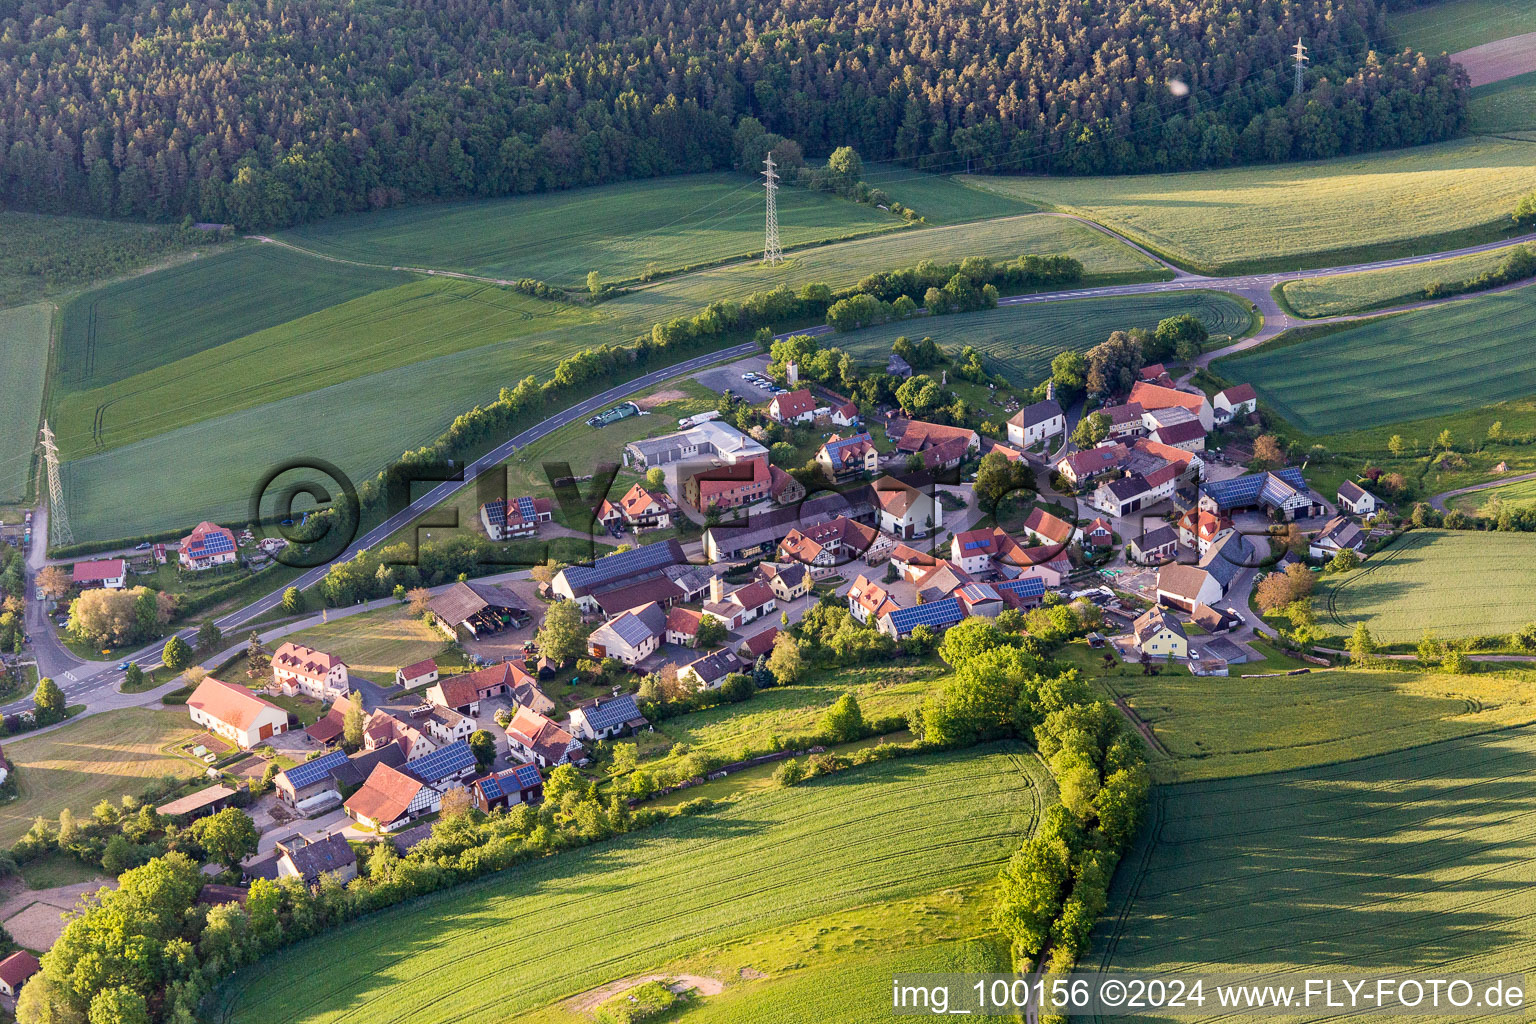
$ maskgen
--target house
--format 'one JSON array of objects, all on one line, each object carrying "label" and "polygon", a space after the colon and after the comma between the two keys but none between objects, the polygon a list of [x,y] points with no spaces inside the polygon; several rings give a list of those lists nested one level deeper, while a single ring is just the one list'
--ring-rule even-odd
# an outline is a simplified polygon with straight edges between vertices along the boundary
[{"label": "house", "polygon": [[514,499],[498,498],[481,506],[479,510],[479,517],[489,539],[499,542],[510,539],[536,535],[542,523],[553,521],[553,503],[551,499],[525,496]]},{"label": "house", "polygon": [[734,427],[717,420],[710,420],[671,434],[630,442],[622,449],[625,465],[642,469],[687,460],[714,457],[723,463],[730,464],[754,458],[767,458],[768,452],[766,448]]},{"label": "house", "polygon": [[1199,567],[1207,572],[1216,582],[1224,594],[1243,570],[1257,566],[1259,562],[1259,556],[1247,537],[1235,530],[1217,539],[1200,560]]},{"label": "house", "polygon": [[956,468],[963,462],[969,452],[965,439],[960,437],[953,437],[924,449],[918,453],[923,471],[931,472]]},{"label": "house", "polygon": [[1180,422],[1159,426],[1151,431],[1149,436],[1157,442],[1188,451],[1205,451],[1206,429],[1196,419],[1189,419]]},{"label": "house", "polygon": [[670,538],[663,542],[643,545],[628,551],[615,553],[598,558],[590,565],[571,565],[560,571],[551,583],[551,591],[556,597],[577,601],[585,611],[597,611],[598,603],[594,595],[599,592],[632,585],[643,580],[666,576],[665,570],[670,567],[686,565],[688,560],[676,538]]},{"label": "house", "polygon": [[1026,458],[1026,454],[1023,450],[998,442],[993,442],[985,454],[996,452],[1002,454],[1011,464]]},{"label": "house", "polygon": [[275,685],[284,694],[290,696],[302,694],[323,702],[345,698],[351,691],[348,665],[338,657],[289,641],[280,645],[273,654],[270,663]]},{"label": "house", "polygon": [[1006,607],[1018,610],[1026,610],[1042,605],[1047,588],[1045,580],[1038,575],[1006,580],[992,585]]},{"label": "house", "polygon": [[891,476],[885,476],[875,482],[873,489],[878,512],[880,530],[902,539],[924,536],[943,527],[943,507],[935,496]]},{"label": "house", "polygon": [[952,536],[950,546],[949,561],[957,565],[969,574],[981,574],[991,570],[993,559],[999,550],[999,540],[994,529],[977,529],[959,533]]},{"label": "house", "polygon": [[1218,513],[1261,507],[1289,521],[1310,516],[1320,507],[1311,497],[1300,468],[1288,467],[1273,471],[1249,474],[1225,480],[1204,482],[1199,499],[1199,508]]},{"label": "house", "polygon": [[1010,444],[1021,447],[1029,447],[1050,437],[1065,433],[1066,423],[1062,409],[1052,397],[1043,401],[1032,404],[1023,408],[1007,421],[1007,436]]},{"label": "house", "polygon": [[[367,750],[376,750],[391,745],[397,746],[407,761],[418,759],[437,749],[438,743],[429,735],[425,722],[420,720],[430,715],[432,709],[440,706],[435,704],[406,706],[400,714],[393,714],[387,709],[382,707],[374,710],[365,721],[363,731],[363,747]],[[423,709],[419,719],[410,713],[418,709]]]},{"label": "house", "polygon": [[904,358],[893,352],[888,357],[886,371],[888,375],[899,378],[910,378],[913,373],[913,368]]},{"label": "house", "polygon": [[232,531],[211,522],[203,521],[187,537],[180,542],[178,558],[181,568],[194,571],[203,571],[220,565],[233,564],[238,560],[236,539]]},{"label": "house", "polygon": [[723,622],[728,629],[735,629],[746,623],[777,610],[777,602],[772,587],[765,581],[760,579],[747,584],[728,595],[724,594],[722,580],[716,577],[711,587],[710,600],[703,605],[703,613]]},{"label": "house", "polygon": [[1218,393],[1213,402],[1215,422],[1224,423],[1256,411],[1257,396],[1252,384],[1245,383],[1227,389]]},{"label": "house", "polygon": [[[273,781],[278,800],[289,807],[306,814],[335,806],[340,800],[339,786],[334,771],[348,761],[348,755],[342,750],[334,750],[321,756],[301,763],[278,774]],[[405,763],[402,756],[398,762]]]},{"label": "house", "polygon": [[1230,610],[1224,611],[1205,604],[1197,604],[1191,615],[1191,621],[1209,633],[1218,633],[1234,628],[1242,623],[1241,618]]},{"label": "house", "polygon": [[1142,367],[1138,372],[1137,376],[1139,381],[1160,384],[1171,388],[1174,382],[1164,363],[1153,363]]},{"label": "house", "polygon": [[29,952],[21,949],[0,960],[0,993],[15,998],[26,981],[42,969],[39,960]]},{"label": "house", "polygon": [[855,620],[863,624],[877,623],[884,615],[900,608],[900,604],[892,598],[886,589],[861,574],[857,578],[846,594],[850,613]]},{"label": "house", "polygon": [[857,405],[851,401],[845,401],[833,406],[828,413],[828,418],[833,425],[839,427],[848,427],[856,425],[859,419],[859,411]]},{"label": "house", "polygon": [[1340,484],[1337,493],[1338,504],[1342,510],[1346,510],[1358,516],[1366,517],[1376,513],[1379,503],[1375,496],[1352,481],[1346,481]]},{"label": "house", "polygon": [[250,749],[273,736],[286,732],[288,725],[288,712],[257,696],[246,688],[230,684],[209,676],[202,681],[186,702],[192,721],[244,749]]},{"label": "house", "polygon": [[594,629],[588,638],[588,654],[597,659],[613,657],[632,667],[651,654],[659,647],[666,630],[668,612],[658,603],[652,602],[625,611]]},{"label": "house", "polygon": [[722,649],[703,655],[679,669],[679,678],[691,683],[699,689],[714,689],[719,687],[727,675],[739,670],[741,666],[738,658],[731,650]]},{"label": "house", "polygon": [[1145,565],[1160,563],[1173,558],[1177,553],[1179,536],[1173,527],[1165,525],[1149,531],[1131,541],[1129,547],[1130,556],[1135,561]]},{"label": "house", "polygon": [[778,627],[770,627],[746,639],[738,648],[736,652],[739,659],[745,664],[754,664],[758,658],[770,654],[780,633]]},{"label": "house", "polygon": [[380,832],[392,831],[415,819],[440,810],[443,793],[403,770],[382,763],[375,766],[362,786],[344,802],[343,808],[348,817],[362,825]]},{"label": "house", "polygon": [[739,507],[761,500],[770,494],[771,473],[767,459],[763,458],[710,468],[688,477],[684,482],[684,496],[689,504],[701,512]]},{"label": "house", "polygon": [[879,618],[877,627],[879,631],[898,639],[906,637],[918,626],[925,626],[937,632],[941,632],[967,617],[964,610],[957,598],[951,597],[942,600],[889,611]]},{"label": "house", "polygon": [[898,543],[892,548],[890,556],[891,563],[896,569],[900,577],[909,581],[913,581],[936,566],[939,560],[934,554],[922,551],[905,544]]},{"label": "house", "polygon": [[1197,566],[1169,562],[1158,570],[1157,585],[1157,602],[1189,612],[1198,604],[1210,604],[1220,599],[1224,592],[1222,585],[1206,570]]},{"label": "house", "polygon": [[896,446],[898,451],[905,453],[919,453],[947,441],[963,438],[967,453],[979,451],[981,435],[969,428],[911,420],[906,422]]},{"label": "house", "polygon": [[509,628],[519,628],[529,622],[531,617],[516,594],[508,588],[496,584],[460,581],[431,599],[428,606],[434,624],[452,639],[457,641],[493,635]]},{"label": "house", "polygon": [[1203,393],[1188,392],[1161,384],[1144,381],[1139,381],[1132,387],[1127,404],[1139,404],[1144,412],[1173,407],[1185,408],[1195,415],[1206,432],[1214,427],[1214,413],[1210,402]]},{"label": "house", "polygon": [[871,502],[872,494],[868,486],[860,486],[846,493],[823,494],[793,506],[755,511],[739,521],[723,522],[704,531],[704,552],[709,562],[756,559],[768,555],[791,530],[817,524],[840,516],[866,523],[876,522],[876,512]]},{"label": "house", "polygon": [[1330,559],[1344,550],[1352,550],[1359,554],[1363,554],[1366,536],[1359,526],[1347,517],[1341,515],[1328,520],[1318,532],[1309,541],[1308,555],[1314,559]]},{"label": "house", "polygon": [[536,681],[522,661],[509,661],[472,672],[442,678],[428,689],[425,696],[428,703],[451,709],[463,715],[478,716],[480,702],[495,696],[508,696],[520,703],[533,704],[548,700],[538,689]]},{"label": "house", "polygon": [[571,732],[577,739],[596,741],[634,733],[649,724],[640,712],[633,697],[627,694],[598,699],[587,705],[579,706],[571,711],[569,719]]},{"label": "house", "polygon": [[781,603],[788,603],[811,593],[813,582],[811,571],[805,564],[796,561],[792,561],[781,565],[767,562],[760,563],[757,571],[761,577],[767,581],[774,594],[776,600]]},{"label": "house", "polygon": [[1178,533],[1179,543],[1187,547],[1195,548],[1198,555],[1202,556],[1206,554],[1213,543],[1226,533],[1234,528],[1233,522],[1229,517],[1203,509],[1190,509],[1178,520]]},{"label": "house", "polygon": [[1117,443],[1104,443],[1092,448],[1076,452],[1057,461],[1055,468],[1060,475],[1072,485],[1076,487],[1093,478],[1108,473],[1116,472],[1129,455],[1130,450],[1126,445]]},{"label": "house", "polygon": [[1146,429],[1144,415],[1145,411],[1139,403],[1126,403],[1104,407],[1096,411],[1107,417],[1109,421],[1109,432],[1107,436],[1110,441],[1118,441],[1136,437],[1144,434]]},{"label": "house", "polygon": [[1113,547],[1114,533],[1112,525],[1102,517],[1097,517],[1082,531],[1084,546],[1101,551]]},{"label": "house", "polygon": [[914,588],[918,601],[922,603],[938,601],[950,596],[962,586],[973,581],[971,576],[958,566],[946,560],[941,560],[935,567],[914,581]]},{"label": "house", "polygon": [[865,474],[873,475],[879,468],[879,454],[870,435],[866,431],[844,437],[834,433],[818,450],[815,460],[823,475],[834,482]]},{"label": "house", "polygon": [[665,610],[685,601],[684,590],[675,580],[665,573],[646,576],[629,585],[622,584],[596,593],[591,597],[604,618],[613,618],[631,608],[650,603],[657,603]]},{"label": "house", "polygon": [[979,616],[993,619],[1005,608],[1005,602],[999,591],[991,584],[973,581],[961,585],[953,591],[951,596],[958,601],[963,612],[968,616]]},{"label": "house", "polygon": [[531,804],[541,803],[543,799],[543,782],[537,764],[518,764],[512,768],[477,779],[471,785],[473,802],[479,810],[486,813],[524,803]]},{"label": "house", "polygon": [[894,542],[873,528],[846,517],[838,517],[829,521],[792,530],[780,543],[777,550],[778,560],[822,567],[833,567],[845,564],[861,557],[869,564],[875,564],[888,556]]},{"label": "house", "polygon": [[1071,560],[1062,546],[1051,544],[1025,547],[1001,528],[995,528],[994,535],[997,550],[993,558],[993,568],[1002,578],[1013,579],[1039,576],[1049,587],[1058,587],[1072,571]]},{"label": "house", "polygon": [[815,417],[816,402],[808,389],[799,389],[782,395],[777,395],[767,403],[765,413],[769,419],[782,424],[793,424],[811,422]]},{"label": "house", "polygon": [[453,788],[457,788],[476,771],[476,759],[466,740],[461,738],[440,748],[423,758],[408,762],[401,771],[444,793]]},{"label": "house", "polygon": [[668,614],[664,638],[666,643],[690,647],[696,646],[698,630],[703,620],[703,613],[682,607],[673,607]]},{"label": "house", "polygon": [[769,493],[775,504],[788,505],[802,501],[806,495],[805,487],[792,475],[777,466],[769,465]]},{"label": "house", "polygon": [[543,714],[520,705],[506,731],[511,757],[526,763],[534,763],[546,769],[569,763],[584,763],[586,759],[580,741]]},{"label": "house", "polygon": [[77,562],[72,567],[72,582],[75,587],[81,590],[96,588],[113,589],[123,589],[126,582],[126,561],[119,558]]},{"label": "house", "polygon": [[439,677],[438,667],[432,658],[396,669],[396,685],[405,689],[410,689],[436,682]]},{"label": "house", "polygon": [[312,725],[302,731],[321,745],[328,745],[336,742],[343,736],[346,708],[343,702],[336,702]]},{"label": "house", "polygon": [[1156,657],[1188,658],[1188,638],[1181,624],[1161,606],[1155,606],[1134,619],[1132,630],[1136,646],[1144,655]]},{"label": "house", "polygon": [[393,768],[402,768],[406,763],[405,756],[397,745],[392,744],[373,750],[360,750],[350,755],[342,762],[332,764],[327,770],[336,788],[335,803],[341,803],[341,792],[352,792],[363,785],[376,765],[385,764]]},{"label": "house", "polygon": [[597,518],[606,528],[615,531],[626,528],[636,531],[669,528],[678,509],[670,496],[663,492],[656,494],[637,482],[616,503],[605,499],[599,506]]},{"label": "house", "polygon": [[[276,878],[296,877],[311,887],[318,884],[322,876],[330,875],[344,884],[357,876],[357,863],[354,851],[343,835],[336,833],[312,840],[297,833],[278,840],[271,858]],[[246,871],[254,877],[260,877],[255,864]]]},{"label": "house", "polygon": [[1029,537],[1044,545],[1064,547],[1077,537],[1079,532],[1069,523],[1042,508],[1034,507],[1022,525],[1022,531]]}]

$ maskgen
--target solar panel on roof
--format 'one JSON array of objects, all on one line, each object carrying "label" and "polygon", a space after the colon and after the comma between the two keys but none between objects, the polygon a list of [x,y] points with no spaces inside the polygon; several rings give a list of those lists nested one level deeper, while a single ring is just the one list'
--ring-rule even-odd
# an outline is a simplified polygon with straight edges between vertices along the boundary
[{"label": "solar panel on roof", "polygon": [[601,703],[587,712],[587,721],[592,728],[599,731],[640,717],[639,710],[631,696],[625,695]]},{"label": "solar panel on roof", "polygon": [[512,775],[521,788],[530,788],[540,785],[542,780],[537,764],[528,763],[515,766],[511,771]]},{"label": "solar panel on roof", "polygon": [[624,642],[632,647],[638,647],[652,636],[650,628],[638,617],[627,612],[609,623],[612,629]]},{"label": "solar panel on roof", "polygon": [[520,516],[526,521],[530,521],[536,518],[535,506],[532,498],[527,496],[517,498],[517,506]]},{"label": "solar panel on roof", "polygon": [[486,517],[492,527],[501,527],[505,525],[506,519],[506,505],[504,499],[498,499],[488,503],[485,507]]},{"label": "solar panel on roof", "polygon": [[1008,581],[996,584],[996,589],[1014,593],[1021,597],[1040,596],[1044,594],[1046,587],[1043,579],[1037,576],[1031,576],[1025,578]]},{"label": "solar panel on roof", "polygon": [[203,537],[203,550],[205,554],[212,554],[227,553],[234,550],[234,546],[230,537],[222,533],[209,533]]},{"label": "solar panel on roof", "polygon": [[676,564],[680,561],[674,551],[675,541],[645,545],[630,551],[617,553],[599,558],[590,566],[572,566],[565,570],[567,582],[575,586],[591,586],[667,565]]},{"label": "solar panel on roof", "polygon": [[347,761],[347,755],[342,751],[337,750],[329,753],[321,757],[298,765],[284,773],[290,785],[295,789],[301,789],[328,777],[334,769]]},{"label": "solar panel on roof", "polygon": [[459,740],[406,765],[406,771],[424,782],[434,782],[472,766],[476,761],[465,740]]},{"label": "solar panel on roof", "polygon": [[479,781],[478,785],[487,800],[494,800],[504,795],[499,775],[491,775]]},{"label": "solar panel on roof", "polygon": [[965,617],[958,601],[951,597],[940,601],[922,604],[900,609],[890,614],[892,625],[899,632],[904,632],[919,625],[938,626],[953,624]]}]

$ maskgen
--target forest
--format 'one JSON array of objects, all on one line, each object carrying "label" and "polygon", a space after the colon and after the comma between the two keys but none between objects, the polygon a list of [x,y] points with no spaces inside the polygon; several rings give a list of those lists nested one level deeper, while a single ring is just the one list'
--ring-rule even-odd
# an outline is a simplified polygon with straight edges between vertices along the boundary
[{"label": "forest", "polygon": [[[1455,135],[1466,122],[1466,74],[1444,57],[1393,51],[1381,0],[1018,0],[872,0],[633,0],[388,0],[360,5],[334,0],[0,0],[0,202],[23,209],[270,227],[413,201],[510,194],[733,166],[756,169],[766,139],[792,167],[798,156],[852,144],[867,158],[894,159],[927,170],[1091,174],[1155,171],[1310,158],[1423,143]],[[1313,58],[1304,95],[1292,96],[1289,49],[1304,36]]]}]

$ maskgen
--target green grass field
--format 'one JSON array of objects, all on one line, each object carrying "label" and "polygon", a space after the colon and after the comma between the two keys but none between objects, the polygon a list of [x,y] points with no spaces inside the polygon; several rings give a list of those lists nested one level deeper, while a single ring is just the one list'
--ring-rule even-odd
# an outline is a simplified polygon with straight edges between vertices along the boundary
[{"label": "green grass field", "polygon": [[1536,30],[1536,9],[1507,0],[1447,0],[1407,10],[1393,11],[1388,16],[1388,24],[1394,43],[1400,47],[1409,47],[1429,54],[1454,53],[1488,42]]},{"label": "green grass field", "polygon": [[[358,1024],[407,1018],[420,1024],[516,1014],[673,961],[812,918],[868,906],[877,917],[883,905],[990,878],[1030,829],[1045,797],[1042,770],[1023,748],[1007,745],[897,761],[845,773],[531,864],[372,917],[275,955],[232,978],[221,993],[222,1019],[232,1024],[325,1021],[345,1016]],[[532,920],[559,921],[533,941],[517,941]]]},{"label": "green grass field", "polygon": [[[541,301],[507,288],[444,278],[430,278],[375,291],[99,387],[62,397],[54,406],[62,456],[71,458],[153,437],[192,424],[296,396],[345,416],[351,410],[322,396],[326,387],[437,357],[490,346],[527,360],[528,372],[545,372],[571,350],[568,338],[547,333],[557,327],[589,320],[588,314],[566,305]],[[506,371],[516,379],[523,375],[513,364]],[[366,400],[377,403],[381,396],[377,392]]]},{"label": "green grass field", "polygon": [[963,184],[950,176],[929,174],[895,164],[879,163],[865,163],[864,180],[872,186],[885,191],[896,200],[913,209],[931,224],[952,224],[987,218],[996,218],[1031,212],[1037,208],[1034,204]]},{"label": "green grass field", "polygon": [[115,803],[125,794],[139,795],[151,781],[169,773],[188,778],[196,774],[196,766],[187,760],[162,753],[162,747],[197,733],[184,709],[163,711],[132,708],[101,713],[42,735],[8,740],[5,744],[5,756],[18,770],[20,798],[0,807],[0,842],[9,847],[29,829],[35,817],[54,818],[66,807],[83,817],[103,797]]},{"label": "green grass field", "polygon": [[1469,110],[1472,130],[1487,133],[1503,133],[1536,130],[1536,71],[1480,86],[1472,90]]},{"label": "green grass field", "polygon": [[1517,246],[1510,246],[1485,252],[1432,263],[1285,282],[1281,287],[1286,302],[1299,314],[1306,317],[1329,317],[1386,308],[1421,300],[1424,288],[1437,283],[1452,283],[1471,279],[1484,272],[1494,270]]},{"label": "green grass field", "polygon": [[167,226],[7,211],[0,211],[0,238],[6,243],[0,250],[0,307],[32,303],[43,297],[61,294],[89,283],[177,257],[189,247]]},{"label": "green grass field", "polygon": [[1516,509],[1529,507],[1536,504],[1536,480],[1526,480],[1463,495],[1450,500],[1448,505],[1477,515],[1489,511],[1496,497],[1499,507],[1507,509]]},{"label": "green grass field", "polygon": [[1414,643],[1426,629],[1444,638],[1507,634],[1536,618],[1536,539],[1526,534],[1415,530],[1366,561],[1361,569],[1328,581],[1313,604],[1319,609],[1319,624],[1346,636],[1363,620],[1380,643]]},{"label": "green grass field", "polygon": [[[416,206],[320,221],[285,233],[284,240],[329,255],[360,262],[438,268],[505,278],[533,277],[566,287],[584,288],[587,272],[595,270],[609,283],[637,278],[651,265],[666,271],[761,253],[763,234],[763,199],[760,181],[741,174],[698,174],[496,200]],[[840,237],[899,229],[903,222],[891,214],[804,189],[782,188],[778,207],[782,243],[788,247]]]},{"label": "green grass field", "polygon": [[1494,138],[1470,138],[1411,149],[1325,161],[1170,174],[1099,178],[978,177],[961,179],[1026,200],[1045,203],[1092,218],[1190,267],[1215,275],[1336,265],[1448,249],[1494,239],[1514,226],[1508,217],[1518,197],[1528,191],[1536,163],[1536,147],[1526,142]]},{"label": "green grass field", "polygon": [[[1421,976],[1526,970],[1536,938],[1536,891],[1530,887],[1530,862],[1536,854],[1536,736],[1529,728],[1485,734],[1308,771],[1157,789],[1142,837],[1116,874],[1109,906],[1093,936],[1094,955],[1079,969],[1168,975],[1181,971],[1248,974],[1258,984],[1294,984],[1326,973],[1408,971]],[[1206,1019],[1259,1019],[1208,1008]]]},{"label": "green grass field", "polygon": [[48,365],[53,307],[48,303],[36,303],[32,305],[0,310],[0,381],[4,381],[4,401],[0,403],[0,502],[23,499],[27,492]]},{"label": "green grass field", "polygon": [[965,345],[974,345],[986,356],[989,369],[1001,374],[1018,387],[1033,387],[1047,374],[1050,362],[1063,349],[1086,350],[1104,341],[1115,330],[1137,327],[1154,328],[1161,319],[1187,311],[1202,319],[1210,333],[1239,335],[1247,332],[1252,321],[1247,306],[1231,296],[1210,292],[1183,292],[1040,303],[898,322],[827,337],[825,343],[845,349],[864,364],[884,363],[895,338],[904,335],[914,339],[929,336],[947,349],[956,350]]},{"label": "green grass field", "polygon": [[1298,428],[1315,436],[1443,415],[1536,394],[1536,354],[1528,340],[1536,326],[1536,286],[1473,297],[1438,307],[1381,318],[1355,327],[1292,344],[1283,342],[1216,362],[1215,371],[1233,382],[1252,382],[1265,404]]},{"label": "green grass field", "polygon": [[[385,685],[392,685],[397,668],[429,658],[439,658],[447,642],[443,634],[426,625],[420,618],[410,614],[408,605],[403,604],[344,617],[286,635],[267,644],[269,651],[286,641],[304,644],[339,657],[348,664],[350,671]],[[244,684],[246,663],[243,656],[219,675]],[[456,663],[463,655],[453,655]]]}]

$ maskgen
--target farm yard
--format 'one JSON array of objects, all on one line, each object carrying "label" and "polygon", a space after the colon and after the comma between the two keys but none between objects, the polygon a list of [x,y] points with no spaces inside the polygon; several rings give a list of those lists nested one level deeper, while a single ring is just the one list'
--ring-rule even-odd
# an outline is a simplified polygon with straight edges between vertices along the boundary
[{"label": "farm yard", "polygon": [[1529,728],[1486,733],[1415,749],[1292,773],[1164,788],[1154,791],[1148,824],[1114,880],[1108,910],[1093,935],[1094,954],[1081,970],[1250,974],[1259,983],[1299,983],[1306,972],[1411,971],[1433,977],[1439,967],[1461,974],[1525,970],[1536,935],[1536,895],[1530,887],[1530,863],[1536,855],[1536,735]]},{"label": "farm yard", "polygon": [[[762,181],[752,176],[729,174],[698,174],[493,200],[423,205],[320,221],[287,231],[282,237],[293,244],[334,257],[368,263],[436,268],[513,279],[531,277],[562,287],[584,289],[587,272],[596,270],[607,283],[637,280],[650,266],[664,272],[759,254],[763,237]],[[782,188],[778,196],[781,237],[785,248],[829,239],[902,229],[904,222],[892,214],[804,188]]]},{"label": "farm yard", "polygon": [[863,364],[883,364],[896,337],[905,336],[915,340],[928,335],[950,352],[972,344],[984,355],[989,369],[1001,374],[1017,387],[1033,387],[1048,374],[1050,361],[1064,348],[1084,351],[1104,341],[1112,331],[1138,327],[1154,329],[1160,320],[1179,313],[1192,313],[1204,323],[1211,334],[1245,335],[1251,327],[1252,317],[1245,303],[1226,294],[1194,291],[1049,302],[896,322],[827,337],[825,343],[845,349]]},{"label": "farm yard", "polygon": [[4,381],[5,400],[0,403],[0,502],[22,499],[27,493],[47,372],[53,306],[47,302],[30,305],[0,310],[0,381]]},{"label": "farm yard", "polygon": [[[991,878],[1034,824],[1049,785],[1036,761],[1021,745],[996,746],[867,766],[536,862],[376,915],[274,955],[235,975],[217,995],[221,1019],[233,1024],[309,1021],[344,1013],[359,1024],[409,1017],[421,1024],[457,1020],[489,1011],[509,1016],[681,958],[730,945],[810,918],[900,901]],[[530,920],[558,920],[561,926],[540,931],[538,942],[506,941]],[[745,948],[731,978],[753,962]]]},{"label": "farm yard", "polygon": [[1526,534],[1415,530],[1365,562],[1362,568],[1327,582],[1313,603],[1319,608],[1319,623],[1347,636],[1362,620],[1379,643],[1412,644],[1427,630],[1443,639],[1508,634],[1536,618],[1536,539]]},{"label": "farm yard", "polygon": [[1396,306],[1422,300],[1424,289],[1434,285],[1465,281],[1494,270],[1512,253],[1523,246],[1510,246],[1489,251],[1436,262],[1388,269],[1287,281],[1281,287],[1285,302],[1298,314],[1305,317],[1330,317]]},{"label": "farm yard", "polygon": [[197,774],[197,766],[184,759],[163,752],[163,748],[196,734],[184,709],[162,710],[131,708],[100,713],[35,737],[23,737],[5,742],[5,756],[18,770],[19,799],[0,806],[0,842],[8,847],[25,834],[37,817],[56,819],[65,806],[83,817],[102,798],[117,802],[124,793],[136,795],[156,779],[171,773],[185,778]]},{"label": "farm yard", "polygon": [[1344,264],[1440,250],[1496,239],[1514,227],[1509,215],[1536,171],[1536,147],[1517,139],[1471,138],[1416,148],[1316,162],[1108,178],[966,177],[960,180],[1092,218],[1203,274],[1235,274]]},{"label": "farm yard", "polygon": [[1293,343],[1283,340],[1212,364],[1214,372],[1234,382],[1252,382],[1263,402],[1299,429],[1315,436],[1443,415],[1524,397],[1536,392],[1536,354],[1528,340],[1536,326],[1536,285],[1505,292],[1471,297],[1439,307],[1379,318],[1348,329]]}]

